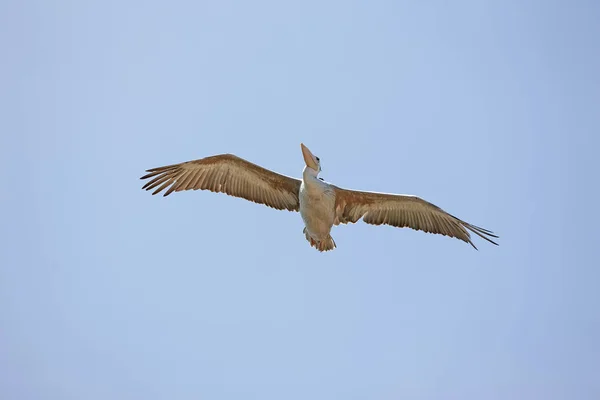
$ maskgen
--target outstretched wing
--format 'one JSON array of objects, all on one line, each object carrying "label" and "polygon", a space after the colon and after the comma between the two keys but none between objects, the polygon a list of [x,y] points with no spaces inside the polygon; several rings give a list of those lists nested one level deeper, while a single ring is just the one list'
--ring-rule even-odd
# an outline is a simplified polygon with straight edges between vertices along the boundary
[{"label": "outstretched wing", "polygon": [[221,192],[280,210],[299,211],[299,196],[300,180],[283,175],[271,171],[231,154],[223,154],[167,166],[149,169],[147,174],[139,179],[146,179],[153,178],[144,185],[143,189],[150,190],[156,188],[152,194],[157,194],[167,188],[164,197],[175,191],[192,190],[209,190],[213,192]]},{"label": "outstretched wing", "polygon": [[499,238],[490,231],[470,224],[457,218],[438,207],[418,197],[409,195],[400,195],[342,189],[334,186],[336,194],[336,213],[335,224],[355,223],[362,218],[365,223],[376,225],[384,224],[396,227],[408,227],[416,230],[453,237],[469,243],[476,249],[478,248],[472,243],[469,231],[496,245],[498,244],[489,238]]}]

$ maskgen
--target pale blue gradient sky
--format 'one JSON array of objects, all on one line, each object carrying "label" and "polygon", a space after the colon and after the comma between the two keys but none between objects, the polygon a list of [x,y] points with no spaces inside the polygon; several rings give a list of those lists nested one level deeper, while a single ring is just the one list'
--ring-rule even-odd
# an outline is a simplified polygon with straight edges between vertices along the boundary
[{"label": "pale blue gradient sky", "polygon": [[[600,397],[600,264],[598,260],[598,160],[600,116],[600,5],[593,1],[509,1],[268,2],[194,1],[16,1],[0,3],[1,156],[3,185],[0,266],[0,398],[5,399],[518,399],[596,399]],[[337,250],[320,255],[304,240],[300,216],[209,192],[178,193],[165,199],[142,192],[139,178],[147,168],[229,152],[285,174],[299,176],[303,166],[299,143],[304,141],[322,160],[324,178],[341,186],[367,190],[417,194],[468,221],[499,233],[500,248],[476,239],[480,252],[459,241],[407,230],[360,224],[333,229]]]}]

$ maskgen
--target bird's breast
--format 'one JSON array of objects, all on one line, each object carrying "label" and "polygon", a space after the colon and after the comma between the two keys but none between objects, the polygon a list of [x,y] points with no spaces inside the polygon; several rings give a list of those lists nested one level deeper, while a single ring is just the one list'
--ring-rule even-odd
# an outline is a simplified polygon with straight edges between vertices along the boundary
[{"label": "bird's breast", "polygon": [[300,188],[299,198],[300,208],[300,213],[304,221],[305,225],[311,236],[317,239],[322,238],[326,238],[329,234],[334,221],[335,209],[335,192],[329,186],[321,185],[312,187],[303,183]]}]

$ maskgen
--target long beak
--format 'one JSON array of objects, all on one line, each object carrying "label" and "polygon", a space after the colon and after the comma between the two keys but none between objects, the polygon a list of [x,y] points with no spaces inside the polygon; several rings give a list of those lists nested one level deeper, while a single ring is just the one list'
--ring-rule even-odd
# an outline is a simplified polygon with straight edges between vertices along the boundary
[{"label": "long beak", "polygon": [[314,157],[310,150],[302,143],[301,142],[301,147],[303,155],[304,161],[305,159],[306,166],[315,170],[316,171],[318,171],[318,166],[314,160]]}]

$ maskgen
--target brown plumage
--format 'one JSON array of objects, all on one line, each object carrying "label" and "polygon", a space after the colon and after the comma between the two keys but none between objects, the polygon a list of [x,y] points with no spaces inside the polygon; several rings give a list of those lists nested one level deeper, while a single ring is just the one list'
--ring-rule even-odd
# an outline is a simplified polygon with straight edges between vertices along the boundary
[{"label": "brown plumage", "polygon": [[408,227],[416,230],[453,237],[475,246],[471,240],[470,231],[489,242],[498,245],[490,238],[499,238],[490,231],[468,223],[446,212],[435,205],[415,196],[359,191],[343,189],[325,182],[317,177],[320,170],[320,161],[302,144],[302,149],[306,165],[301,180],[276,173],[231,154],[218,155],[192,161],[150,169],[140,179],[150,179],[142,188],[157,194],[165,190],[164,196],[183,190],[208,190],[242,198],[280,210],[300,211],[305,223],[304,234],[311,245],[321,251],[331,250],[336,247],[330,232],[332,225],[354,223],[361,219],[366,223],[376,225],[384,224],[396,227]]},{"label": "brown plumage", "polygon": [[365,223],[376,225],[388,225],[401,228],[406,227],[430,233],[439,234],[459,239],[468,243],[477,249],[471,240],[469,230],[491,243],[496,244],[490,237],[497,238],[491,231],[472,225],[457,218],[431,203],[413,195],[399,195],[382,193],[358,191],[342,189],[334,186],[336,193],[336,216],[335,225],[356,222],[362,218]]},{"label": "brown plumage", "polygon": [[224,154],[177,164],[149,169],[141,179],[154,178],[143,186],[143,189],[150,190],[156,188],[152,194],[156,194],[168,188],[164,195],[185,190],[209,190],[213,192],[222,192],[232,196],[242,198],[280,210],[298,211],[299,207],[298,194],[301,182],[300,180],[282,175],[271,171],[231,154]]}]

